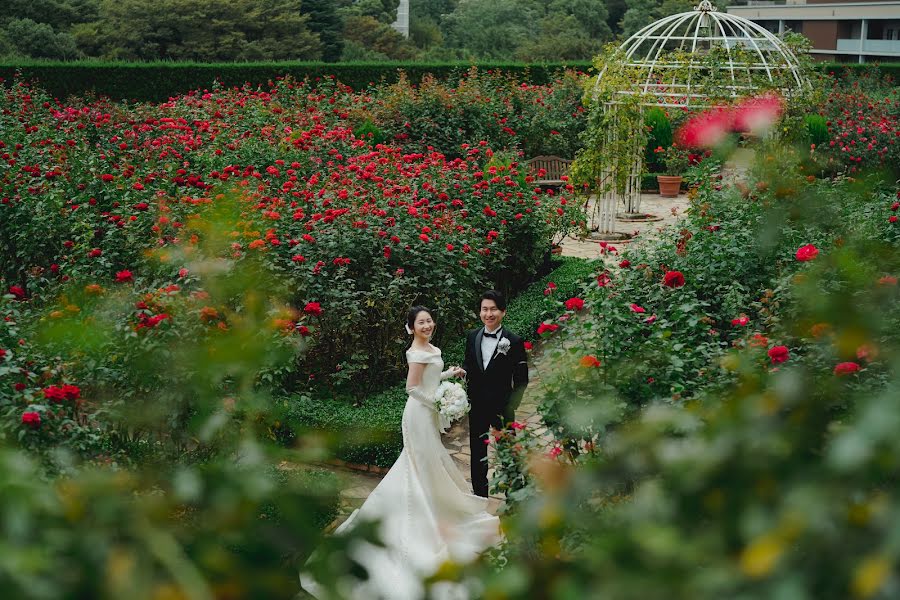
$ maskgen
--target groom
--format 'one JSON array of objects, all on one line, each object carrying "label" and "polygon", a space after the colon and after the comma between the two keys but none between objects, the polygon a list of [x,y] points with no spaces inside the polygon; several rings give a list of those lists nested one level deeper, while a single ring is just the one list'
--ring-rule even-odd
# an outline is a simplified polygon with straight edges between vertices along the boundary
[{"label": "groom", "polygon": [[488,497],[486,435],[491,427],[501,429],[515,419],[514,412],[521,401],[528,379],[528,370],[523,339],[501,326],[507,307],[505,297],[499,291],[489,290],[482,295],[479,302],[479,315],[484,327],[472,331],[468,334],[463,368],[466,373],[471,408],[469,416],[471,475],[474,494],[484,497]]}]

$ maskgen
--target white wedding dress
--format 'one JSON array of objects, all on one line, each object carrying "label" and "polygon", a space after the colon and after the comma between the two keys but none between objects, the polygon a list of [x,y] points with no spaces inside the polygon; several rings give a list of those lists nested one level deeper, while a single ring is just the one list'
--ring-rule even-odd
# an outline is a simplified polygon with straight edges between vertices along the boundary
[{"label": "white wedding dress", "polygon": [[[438,415],[434,406],[434,395],[442,378],[443,361],[439,350],[435,353],[409,349],[407,353],[407,362],[426,364],[421,385],[410,390],[402,419],[403,450],[391,469],[362,505],[335,531],[336,535],[346,532],[359,521],[380,520],[380,533],[384,548],[362,542],[351,548],[352,557],[366,568],[369,579],[348,581],[340,596],[362,599],[419,600],[425,595],[422,579],[432,574],[447,560],[462,563],[471,562],[480,552],[500,541],[499,518],[486,512],[487,499],[475,495],[441,442]],[[301,586],[317,598],[326,596],[319,585],[306,574],[301,572]],[[446,594],[458,599],[459,589],[444,587]]]}]

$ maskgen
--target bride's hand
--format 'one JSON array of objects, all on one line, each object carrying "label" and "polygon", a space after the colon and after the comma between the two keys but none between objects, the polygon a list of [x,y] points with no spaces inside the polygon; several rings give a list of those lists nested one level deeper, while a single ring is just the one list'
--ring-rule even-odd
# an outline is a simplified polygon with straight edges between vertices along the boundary
[{"label": "bride's hand", "polygon": [[466,372],[463,368],[456,366],[452,367],[451,367],[454,376],[462,378],[466,377],[467,373]]}]

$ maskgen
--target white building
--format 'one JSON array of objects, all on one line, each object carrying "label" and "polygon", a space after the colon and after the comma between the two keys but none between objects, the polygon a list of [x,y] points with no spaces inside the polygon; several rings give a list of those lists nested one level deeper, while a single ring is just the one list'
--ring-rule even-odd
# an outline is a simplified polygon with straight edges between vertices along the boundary
[{"label": "white building", "polygon": [[401,0],[397,10],[397,16],[395,21],[391,26],[402,35],[407,38],[409,37],[409,4],[410,0]]},{"label": "white building", "polygon": [[729,6],[726,11],[753,21],[775,33],[781,33],[788,29],[802,34],[811,40],[813,47],[812,54],[816,59],[843,62],[900,62],[900,0],[877,2],[845,0],[747,0],[746,4]]}]

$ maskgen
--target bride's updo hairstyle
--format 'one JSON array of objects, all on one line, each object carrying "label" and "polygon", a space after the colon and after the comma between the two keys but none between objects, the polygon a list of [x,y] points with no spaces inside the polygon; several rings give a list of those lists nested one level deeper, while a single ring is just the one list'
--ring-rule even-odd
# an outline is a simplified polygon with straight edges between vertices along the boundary
[{"label": "bride's updo hairstyle", "polygon": [[431,318],[436,321],[433,312],[429,308],[419,305],[412,306],[408,312],[406,322],[406,329],[409,335],[412,335],[414,331],[414,326],[416,319],[420,312],[427,312]]}]

